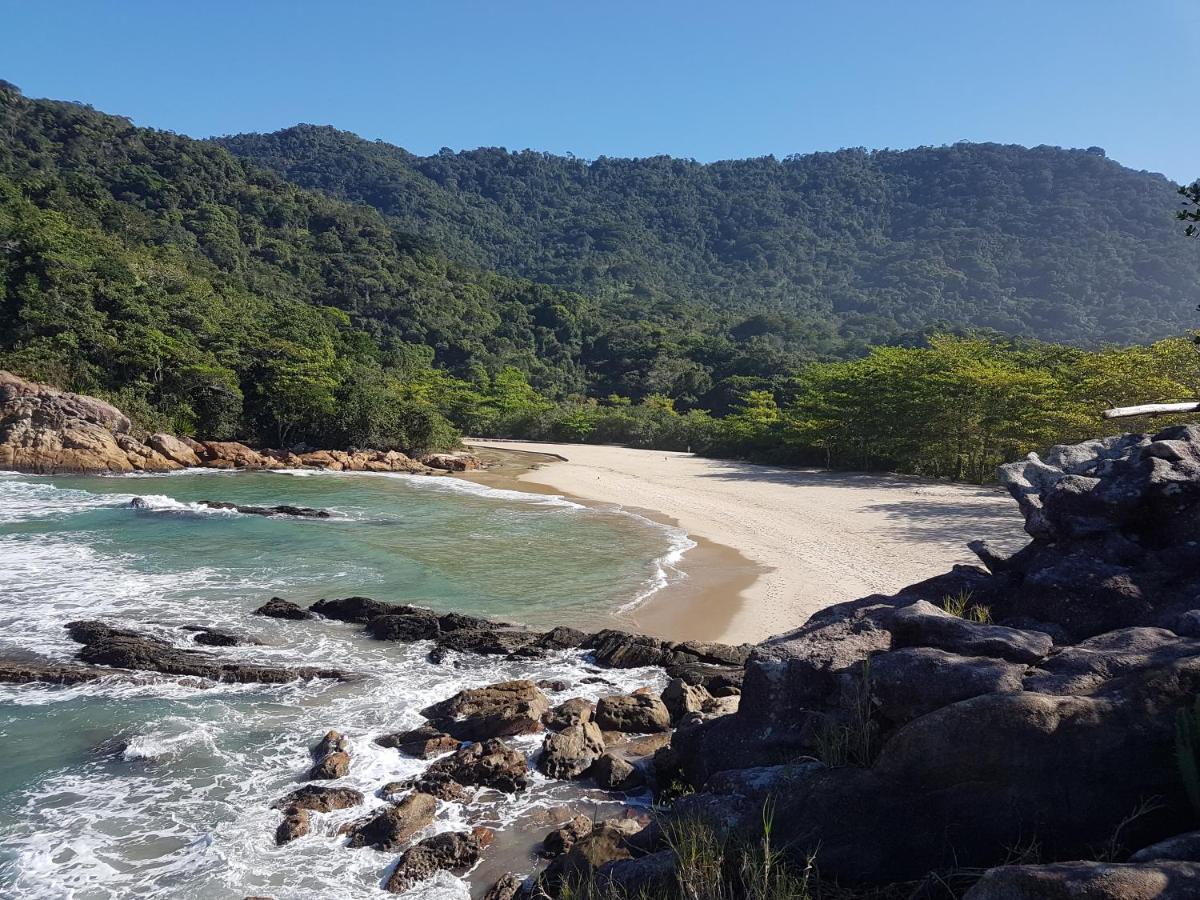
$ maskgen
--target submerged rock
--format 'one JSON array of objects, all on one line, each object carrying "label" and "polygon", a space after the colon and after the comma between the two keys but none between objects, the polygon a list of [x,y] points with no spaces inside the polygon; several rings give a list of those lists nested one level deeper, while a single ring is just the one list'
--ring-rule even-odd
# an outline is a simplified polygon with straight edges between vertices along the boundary
[{"label": "submerged rock", "polygon": [[327,510],[289,505],[278,505],[266,507],[261,506],[238,504],[222,501],[206,501],[199,501],[201,505],[218,510],[232,510],[243,514],[263,516],[275,516],[282,515],[303,518],[316,518],[321,519],[330,518],[332,514]]},{"label": "submerged rock", "polygon": [[310,826],[310,812],[306,809],[292,806],[285,809],[284,818],[277,828],[275,835],[275,843],[280,846],[290,842],[308,833]]},{"label": "submerged rock", "polygon": [[192,676],[223,682],[264,683],[279,683],[312,678],[348,679],[349,675],[339,670],[315,668],[298,668],[292,669],[222,661],[218,658],[197,650],[179,648],[163,640],[130,630],[114,628],[98,621],[75,621],[66,626],[72,639],[84,645],[77,655],[84,662],[127,669],[150,671],[173,675]]}]

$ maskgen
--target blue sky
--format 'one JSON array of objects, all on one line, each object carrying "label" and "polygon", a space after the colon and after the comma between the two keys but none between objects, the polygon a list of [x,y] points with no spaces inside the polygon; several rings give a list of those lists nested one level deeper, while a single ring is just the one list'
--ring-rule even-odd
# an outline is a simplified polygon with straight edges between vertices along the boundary
[{"label": "blue sky", "polygon": [[1200,41],[1200,0],[865,0],[568,2],[465,0],[318,3],[301,0],[63,2],[0,0],[4,32],[0,74],[30,95],[79,100],[146,125],[197,136],[276,129],[300,122],[330,124],[422,153],[482,146],[528,147],[588,157],[668,154],[706,160],[852,147],[907,147],[967,140],[1102,147],[1125,165],[1159,171],[1181,181],[1200,177],[1200,124],[1191,112],[1190,58]]}]

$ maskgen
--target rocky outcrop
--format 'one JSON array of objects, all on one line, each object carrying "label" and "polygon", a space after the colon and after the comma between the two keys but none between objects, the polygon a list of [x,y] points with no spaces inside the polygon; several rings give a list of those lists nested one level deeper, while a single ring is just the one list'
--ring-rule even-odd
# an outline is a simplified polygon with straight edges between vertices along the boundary
[{"label": "rocky outcrop", "polygon": [[517,680],[497,684],[482,688],[465,690],[444,701],[423,709],[420,713],[428,718],[435,727],[461,741],[475,741],[531,733],[542,730],[542,716],[549,711],[549,702],[539,688],[530,680]]},{"label": "rocky outcrop", "polygon": [[657,697],[636,694],[625,696],[603,696],[598,703],[595,714],[595,722],[602,730],[609,731],[640,733],[652,733],[669,731],[671,727],[671,716],[665,704]]},{"label": "rocky outcrop", "polygon": [[[1156,859],[1078,862],[1117,839],[1134,848],[1184,831],[1195,820],[1179,788],[1174,746],[1177,715],[1200,694],[1200,546],[1193,537],[1200,520],[1200,428],[1188,426],[1059,448],[1004,468],[1002,479],[1021,506],[1032,541],[1010,557],[976,544],[986,570],[965,566],[887,597],[874,596],[822,610],[797,630],[756,646],[746,663],[739,708],[731,714],[694,698],[673,682],[665,696],[678,723],[670,748],[655,758],[667,778],[684,778],[699,790],[677,802],[671,816],[700,816],[724,831],[759,827],[763,802],[774,797],[774,829],[788,836],[795,861],[804,864],[812,853],[822,877],[873,884],[917,880],[934,870],[999,866],[1013,847],[1036,840],[1047,865],[1005,867],[988,872],[969,898],[1191,896],[1194,860]],[[662,651],[652,641],[608,642],[600,649],[617,659],[640,663]]]},{"label": "rocky outcrop", "polygon": [[339,732],[331,729],[312,749],[314,763],[308,774],[309,780],[332,780],[344,777],[348,774],[350,766],[349,741]]},{"label": "rocky outcrop", "polygon": [[528,766],[524,756],[497,739],[491,739],[465,746],[448,756],[438,760],[426,771],[424,778],[444,775],[464,786],[475,786],[491,788],[506,793],[515,793],[526,789],[529,784]]},{"label": "rocky outcrop", "polygon": [[163,472],[189,467],[244,469],[311,468],[341,471],[437,473],[480,468],[478,459],[468,454],[437,454],[428,465],[395,450],[319,451],[298,454],[285,450],[257,450],[236,441],[198,441],[161,433],[137,435],[129,418],[108,402],[25,380],[0,370],[0,468],[37,474]]},{"label": "rocky outcrop", "polygon": [[559,732],[547,734],[537,764],[540,771],[549,777],[566,780],[580,777],[587,773],[604,752],[605,748],[604,736],[595,722],[570,725]]},{"label": "rocky outcrop", "polygon": [[425,839],[403,853],[385,884],[385,889],[392,893],[404,893],[423,881],[430,879],[440,871],[445,870],[462,874],[478,861],[483,850],[491,840],[491,834],[487,829],[477,828],[470,832],[445,832]]},{"label": "rocky outcrop", "polygon": [[429,794],[413,792],[396,804],[386,807],[364,821],[350,826],[348,846],[352,848],[371,847],[382,851],[395,852],[405,845],[414,835],[432,822],[437,809],[437,800]]},{"label": "rocky outcrop", "polygon": [[380,746],[398,749],[403,755],[427,759],[458,749],[461,742],[447,734],[429,725],[423,725],[418,728],[377,737],[374,742]]},{"label": "rocky outcrop", "polygon": [[280,683],[313,678],[348,679],[348,674],[338,670],[315,668],[284,668],[223,661],[207,653],[189,648],[180,648],[162,639],[126,629],[119,629],[97,621],[75,621],[66,626],[72,639],[84,645],[76,655],[84,663],[173,675],[198,677],[223,682],[264,683]]},{"label": "rocky outcrop", "polygon": [[418,461],[431,468],[454,472],[471,471],[481,469],[482,463],[478,457],[467,453],[436,453],[422,455]]}]

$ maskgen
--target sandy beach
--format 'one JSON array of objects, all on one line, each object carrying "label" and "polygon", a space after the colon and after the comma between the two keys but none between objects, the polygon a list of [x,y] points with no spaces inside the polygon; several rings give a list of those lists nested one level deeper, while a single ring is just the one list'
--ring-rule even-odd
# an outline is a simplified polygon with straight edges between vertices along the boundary
[{"label": "sandy beach", "polygon": [[826,606],[876,592],[888,593],[962,563],[978,562],[964,542],[981,537],[1013,550],[1027,541],[1016,506],[1003,490],[898,477],[766,466],[678,453],[606,446],[469,440],[471,447],[537,454],[533,466],[515,477],[530,488],[547,488],[588,501],[639,510],[684,528],[698,544],[679,564],[688,577],[680,584],[656,594],[630,616],[642,630],[674,637],[754,641],[798,627],[813,613]]}]

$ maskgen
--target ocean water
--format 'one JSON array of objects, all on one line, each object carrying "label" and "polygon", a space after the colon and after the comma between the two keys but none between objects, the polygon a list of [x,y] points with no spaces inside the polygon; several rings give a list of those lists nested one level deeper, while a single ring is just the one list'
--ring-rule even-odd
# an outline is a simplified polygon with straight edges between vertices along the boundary
[{"label": "ocean water", "polygon": [[[580,652],[520,663],[462,656],[434,665],[424,657],[428,648],[372,641],[355,625],[326,621],[286,622],[249,615],[273,594],[300,602],[356,594],[544,626],[602,627],[680,574],[672,566],[691,543],[679,532],[632,514],[590,509],[563,498],[499,490],[452,478],[324,473],[225,473],[202,471],[163,476],[46,478],[0,473],[0,655],[71,659],[76,649],[62,625],[80,617],[140,625],[175,641],[187,641],[184,625],[225,626],[261,640],[265,646],[223,648],[214,653],[277,664],[334,666],[368,676],[351,684],[316,682],[276,686],[97,683],[73,687],[0,685],[0,897],[89,898],[377,897],[396,855],[345,848],[336,827],[383,803],[372,794],[384,783],[417,774],[428,764],[373,745],[374,735],[420,725],[418,710],[463,688],[515,677],[566,679],[570,687],[551,701],[662,683],[658,670],[603,671],[612,686],[580,683],[595,671]],[[349,735],[353,762],[345,783],[367,794],[366,807],[313,816],[313,833],[280,849],[272,839],[279,816],[268,803],[295,787],[310,763],[307,748],[332,727]],[[443,802],[429,833],[480,824],[502,829],[577,796],[581,789],[536,777],[532,790],[517,798],[489,792],[467,808]],[[332,510],[332,519],[266,518],[205,509],[198,500],[315,506]],[[434,900],[468,897],[464,881],[445,874],[410,894]],[[533,759],[541,739],[529,735],[517,742]],[[146,498],[150,509],[131,508],[133,496]]]}]

